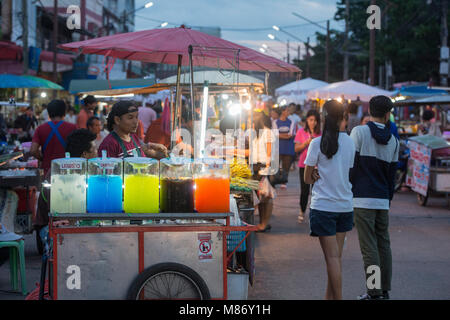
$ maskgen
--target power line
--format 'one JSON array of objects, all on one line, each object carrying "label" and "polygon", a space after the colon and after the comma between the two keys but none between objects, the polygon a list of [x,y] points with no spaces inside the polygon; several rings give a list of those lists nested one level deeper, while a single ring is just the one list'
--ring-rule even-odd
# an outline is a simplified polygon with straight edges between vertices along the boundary
[{"label": "power line", "polygon": [[[255,32],[268,31],[272,30],[272,27],[250,28],[224,28],[220,27],[221,31],[236,32]],[[135,15],[136,18],[138,18],[150,21],[157,22],[167,22],[171,25],[175,26],[179,26],[183,23],[180,23],[170,22],[166,20],[162,20],[154,19],[139,15]],[[304,23],[306,24],[302,24],[292,25],[282,26],[282,28],[295,28],[302,27],[310,25],[310,23]],[[201,26],[189,25],[190,27],[199,28],[214,28],[218,26]],[[325,20],[316,22],[317,23],[322,23],[327,21],[328,20]]]}]

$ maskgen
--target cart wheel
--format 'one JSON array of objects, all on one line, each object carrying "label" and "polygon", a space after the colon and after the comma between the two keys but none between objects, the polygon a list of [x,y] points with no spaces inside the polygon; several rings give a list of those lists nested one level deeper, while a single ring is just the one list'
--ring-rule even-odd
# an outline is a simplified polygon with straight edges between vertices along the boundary
[{"label": "cart wheel", "polygon": [[37,250],[39,254],[39,255],[43,255],[44,247],[41,239],[39,230],[36,229],[35,231],[36,235],[36,242]]},{"label": "cart wheel", "polygon": [[193,270],[183,265],[175,263],[162,263],[153,266],[145,270],[134,280],[128,292],[127,297],[128,300],[167,299],[192,299],[207,300],[211,299],[209,290],[203,279]]},{"label": "cart wheel", "polygon": [[427,196],[424,196],[420,194],[417,194],[417,198],[418,202],[421,206],[426,206],[428,198],[428,193]]}]

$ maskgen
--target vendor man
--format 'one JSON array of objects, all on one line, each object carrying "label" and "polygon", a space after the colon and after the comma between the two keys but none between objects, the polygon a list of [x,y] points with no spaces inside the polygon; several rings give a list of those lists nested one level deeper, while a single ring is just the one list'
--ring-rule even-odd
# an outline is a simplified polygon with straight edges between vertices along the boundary
[{"label": "vendor man", "polygon": [[110,133],[103,141],[99,147],[98,153],[101,157],[103,149],[107,151],[107,156],[115,158],[124,158],[133,156],[135,151],[139,157],[148,157],[158,159],[168,157],[168,151],[166,147],[160,144],[152,143],[145,144],[140,140],[136,134],[138,126],[138,109],[132,101],[121,101],[114,104],[108,116],[107,123],[107,128]]}]

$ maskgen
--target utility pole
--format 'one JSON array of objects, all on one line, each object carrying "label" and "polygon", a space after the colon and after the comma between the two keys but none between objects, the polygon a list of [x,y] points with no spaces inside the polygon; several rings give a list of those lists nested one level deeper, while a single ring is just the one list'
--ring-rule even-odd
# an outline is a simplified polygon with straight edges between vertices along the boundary
[{"label": "utility pole", "polygon": [[326,45],[325,64],[325,82],[329,82],[329,50],[330,32],[330,23],[328,19],[327,21],[327,30]]},{"label": "utility pole", "polygon": [[1,24],[2,36],[4,40],[11,40],[12,26],[12,0],[2,0],[1,3],[2,12],[1,15]]},{"label": "utility pole", "polygon": [[[375,30],[373,27],[370,31],[369,58],[369,71],[370,85],[373,86],[375,85]],[[371,5],[376,5],[376,0],[371,0]]]},{"label": "utility pole", "polygon": [[366,77],[367,71],[367,67],[365,66],[363,66],[363,81],[361,82],[366,83],[367,83],[367,79]]},{"label": "utility pole", "polygon": [[448,86],[448,79],[450,69],[449,66],[450,61],[449,57],[448,36],[448,24],[447,20],[448,12],[448,6],[449,4],[448,0],[442,0],[442,5],[441,28],[441,60],[440,75],[441,73],[440,85],[446,87]]},{"label": "utility pole", "polygon": [[[81,29],[86,30],[86,0],[80,0],[81,9],[80,7],[81,13]],[[81,38],[82,41],[86,40],[86,36],[84,35],[82,35]]]},{"label": "utility pole", "polygon": [[348,37],[349,33],[349,18],[350,6],[349,4],[350,0],[346,0],[345,21],[345,33],[344,48],[344,52],[343,73],[343,81],[348,80],[349,76],[349,64],[348,45],[349,41]]},{"label": "utility pole", "polygon": [[298,62],[300,62],[301,54],[301,48],[299,44],[298,46],[297,54],[297,58]]},{"label": "utility pole", "polygon": [[29,62],[28,45],[28,0],[22,0],[22,31],[23,53],[23,72],[26,76],[28,73]]},{"label": "utility pole", "polygon": [[[54,0],[53,25],[53,82],[57,83],[58,78],[57,77],[57,51],[58,31],[58,0]],[[57,90],[54,90],[54,98],[56,95]]]},{"label": "utility pole", "polygon": [[290,52],[289,47],[289,40],[287,40],[287,63],[290,63],[290,55],[289,50]]},{"label": "utility pole", "polygon": [[306,58],[306,76],[309,77],[310,77],[310,60],[309,45],[310,39],[311,38],[307,37],[306,50],[307,51]]}]

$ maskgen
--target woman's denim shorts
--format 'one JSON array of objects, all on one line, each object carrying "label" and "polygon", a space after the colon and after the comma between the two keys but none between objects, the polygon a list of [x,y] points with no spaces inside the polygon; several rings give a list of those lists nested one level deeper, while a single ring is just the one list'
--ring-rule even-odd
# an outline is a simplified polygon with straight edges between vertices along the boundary
[{"label": "woman's denim shorts", "polygon": [[333,236],[337,233],[341,233],[351,231],[354,225],[353,216],[353,212],[332,212],[310,209],[309,220],[310,218],[310,235],[315,237],[322,236]]}]

